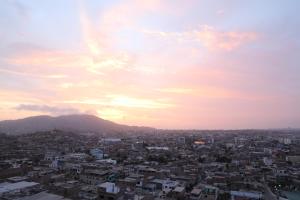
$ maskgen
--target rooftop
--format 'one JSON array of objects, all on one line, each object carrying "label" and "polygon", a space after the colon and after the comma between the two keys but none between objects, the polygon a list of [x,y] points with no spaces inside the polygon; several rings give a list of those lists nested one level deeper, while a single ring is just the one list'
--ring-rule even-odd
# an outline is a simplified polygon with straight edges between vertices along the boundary
[{"label": "rooftop", "polygon": [[23,197],[15,200],[71,200],[66,198],[65,198],[62,196],[57,195],[45,192],[41,192],[30,196],[24,197]]},{"label": "rooftop", "polygon": [[104,182],[106,183],[103,183],[99,185],[98,186],[98,187],[105,188],[106,192],[109,193],[118,193],[120,191],[119,187],[117,187],[114,183],[108,182]]},{"label": "rooftop", "polygon": [[0,185],[0,194],[16,190],[23,189],[29,187],[36,186],[34,185],[39,185],[39,183],[34,182],[20,181],[22,182],[12,183],[6,183],[8,182],[2,183]]}]

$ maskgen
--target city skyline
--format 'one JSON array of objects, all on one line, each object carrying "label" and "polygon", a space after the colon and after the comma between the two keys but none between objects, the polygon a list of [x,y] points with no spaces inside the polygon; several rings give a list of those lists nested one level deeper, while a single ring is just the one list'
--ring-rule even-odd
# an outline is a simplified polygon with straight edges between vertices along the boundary
[{"label": "city skyline", "polygon": [[158,128],[217,129],[267,128],[299,128],[300,120],[300,69],[299,65],[300,39],[300,19],[297,12],[300,2],[290,1],[194,1],[170,1],[145,0],[135,1],[2,1],[0,9],[0,120],[21,118],[38,115],[92,114],[107,120],[129,125],[149,126]]}]

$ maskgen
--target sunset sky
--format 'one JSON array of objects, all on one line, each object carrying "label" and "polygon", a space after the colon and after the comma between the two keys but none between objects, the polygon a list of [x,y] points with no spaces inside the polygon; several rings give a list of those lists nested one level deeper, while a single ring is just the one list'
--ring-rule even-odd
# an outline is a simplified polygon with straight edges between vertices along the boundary
[{"label": "sunset sky", "polygon": [[0,4],[0,120],[22,118],[35,115],[58,115],[88,113],[123,124],[151,126],[159,128],[193,128],[206,129],[275,128],[300,127],[300,1],[294,0],[163,0],[108,0],[84,0],[80,1],[64,0],[2,0]]}]

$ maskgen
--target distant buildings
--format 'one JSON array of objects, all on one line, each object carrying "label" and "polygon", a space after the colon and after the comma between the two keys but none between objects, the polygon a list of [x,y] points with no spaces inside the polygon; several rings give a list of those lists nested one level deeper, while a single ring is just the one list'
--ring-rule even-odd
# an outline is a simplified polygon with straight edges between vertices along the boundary
[{"label": "distant buildings", "polygon": [[171,132],[158,130],[153,133],[103,140],[103,137],[94,135],[80,136],[58,131],[40,134],[38,133],[15,137],[0,137],[1,158],[0,163],[0,199],[11,200],[32,200],[42,198],[54,200],[68,199],[79,200],[195,200],[269,200],[269,197],[279,196],[285,198],[284,194],[293,194],[300,190],[300,143],[292,141],[300,141],[300,134],[294,134],[261,130],[233,131],[186,131]]}]

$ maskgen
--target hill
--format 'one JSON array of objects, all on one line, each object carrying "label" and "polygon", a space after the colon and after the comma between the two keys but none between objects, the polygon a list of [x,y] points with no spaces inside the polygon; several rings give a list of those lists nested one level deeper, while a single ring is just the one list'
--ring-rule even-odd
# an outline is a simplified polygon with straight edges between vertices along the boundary
[{"label": "hill", "polygon": [[49,131],[56,129],[65,131],[69,131],[83,133],[93,132],[94,133],[110,133],[118,131],[120,132],[124,131],[144,129],[149,129],[149,128],[130,126],[118,124],[92,115],[67,115],[55,117],[47,116],[41,115],[43,116],[37,116],[25,118],[24,119],[0,121],[0,131],[9,135],[17,135],[36,132]]}]

